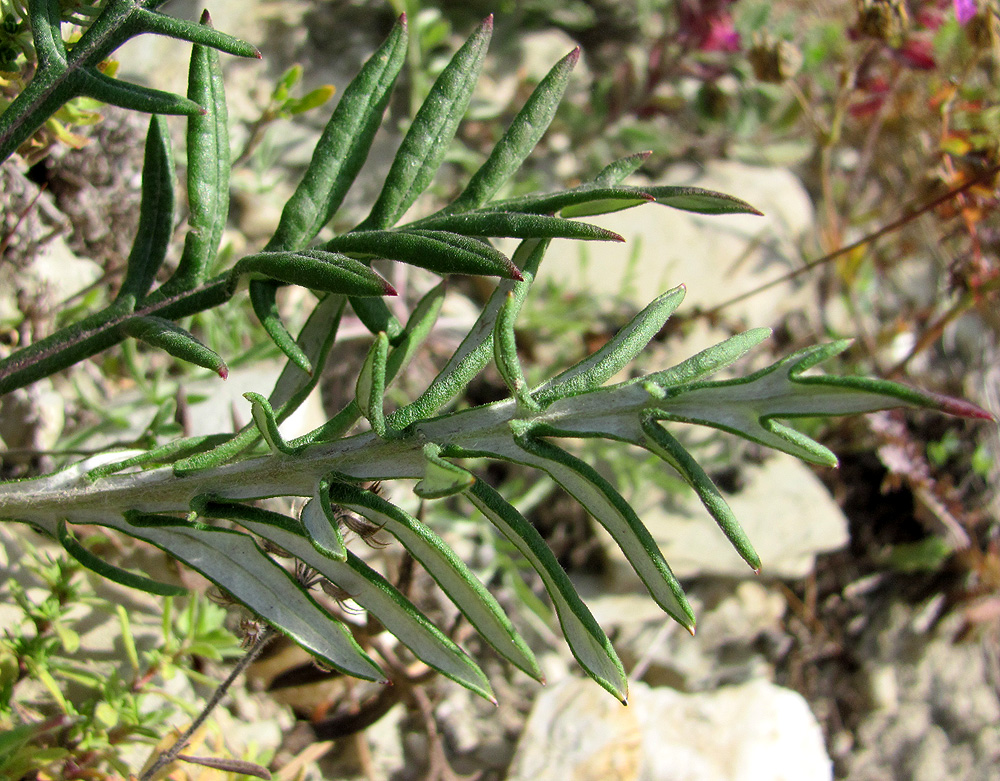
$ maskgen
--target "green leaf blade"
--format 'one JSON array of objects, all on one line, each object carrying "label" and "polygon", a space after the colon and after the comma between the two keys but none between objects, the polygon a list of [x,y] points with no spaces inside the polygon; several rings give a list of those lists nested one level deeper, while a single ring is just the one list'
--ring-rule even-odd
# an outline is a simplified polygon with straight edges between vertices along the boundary
[{"label": "green leaf blade", "polygon": [[672,186],[655,186],[642,189],[655,197],[657,203],[677,209],[708,215],[735,214],[750,214],[760,216],[764,214],[748,203],[736,197],[723,193],[696,187]]},{"label": "green leaf blade", "polygon": [[756,328],[733,336],[726,340],[702,351],[671,368],[654,373],[637,381],[652,382],[666,390],[672,387],[691,383],[706,377],[730,365],[772,335],[769,328]]},{"label": "green leaf blade", "polygon": [[559,215],[565,218],[572,218],[603,214],[653,202],[655,198],[640,188],[589,184],[575,188],[554,193],[530,195],[493,202],[487,207],[491,210],[501,212],[517,212],[531,214]]},{"label": "green leaf blade", "polygon": [[359,372],[355,390],[357,406],[370,423],[372,429],[379,438],[387,437],[387,430],[384,412],[384,398],[386,383],[386,365],[389,347],[388,336],[381,331],[376,337]]},{"label": "green leaf blade", "polygon": [[348,594],[352,600],[376,617],[386,628],[421,660],[450,679],[491,701],[495,701],[487,679],[475,662],[382,576],[349,551],[342,562],[317,552],[294,526],[290,519],[261,511],[213,501],[203,506],[206,517],[223,517],[236,520],[248,530],[272,542],[313,569]]},{"label": "green leaf blade", "polygon": [[281,283],[292,284],[332,293],[341,293],[352,296],[373,296],[396,295],[395,289],[382,277],[365,265],[340,253],[318,250],[263,252],[241,258],[230,271],[228,283],[230,289],[234,291],[241,276],[247,274],[274,280]]},{"label": "green leaf blade", "polygon": [[344,626],[321,608],[294,578],[265,554],[247,534],[169,518],[130,513],[127,520],[105,519],[99,522],[156,545],[199,572],[240,601],[304,648],[334,668],[354,677],[380,682],[386,680],[377,665],[367,656]]},{"label": "green leaf blade", "polygon": [[728,504],[715,484],[704,470],[679,441],[654,420],[647,417],[641,424],[645,437],[642,446],[659,456],[673,467],[695,491],[702,503],[739,554],[756,573],[761,570],[761,560]]},{"label": "green leaf blade", "polygon": [[520,270],[523,281],[517,282],[502,280],[491,296],[476,322],[447,363],[430,385],[416,400],[392,413],[388,418],[388,425],[395,429],[403,429],[423,417],[428,417],[462,392],[468,384],[488,363],[494,352],[493,335],[500,311],[507,299],[507,294],[512,291],[521,301],[526,296],[549,243],[547,240],[522,240],[513,256],[512,261]]},{"label": "green leaf blade", "polygon": [[628,504],[608,481],[587,464],[558,447],[526,433],[516,434],[516,443],[524,450],[525,462],[546,472],[581,504],[612,536],[658,605],[681,625],[693,632],[695,623],[693,612],[680,585],[670,570],[653,538]]},{"label": "green leaf blade", "polygon": [[58,525],[58,538],[60,543],[67,552],[82,565],[113,582],[151,594],[161,596],[178,596],[188,593],[184,587],[163,583],[114,566],[85,548],[76,538],[68,528],[64,519]]},{"label": "green leaf blade", "polygon": [[[189,69],[188,97],[203,107],[205,113],[190,115],[187,126],[187,188],[189,209],[188,230],[178,267],[169,283],[183,289],[193,287],[204,281],[218,251],[229,210],[230,153],[228,127],[228,112],[220,59],[217,50],[197,44],[193,47]],[[202,18],[203,25],[210,22],[206,11]]]},{"label": "green leaf blade", "polygon": [[447,497],[466,490],[475,482],[474,476],[465,469],[441,457],[441,447],[433,443],[427,443],[423,448],[423,453],[425,460],[425,471],[423,477],[414,488],[414,493],[422,499],[435,499]]},{"label": "green leaf blade", "polygon": [[619,234],[592,224],[582,223],[547,215],[510,211],[482,210],[457,214],[447,214],[424,219],[415,224],[424,230],[446,231],[467,236],[524,238],[565,238],[570,239],[624,242],[624,238]]},{"label": "green leaf blade", "polygon": [[411,515],[374,494],[347,483],[331,482],[331,499],[340,505],[363,516],[396,537],[434,579],[485,640],[518,668],[537,680],[541,680],[541,673],[530,649],[514,628],[495,599],[464,563],[435,533]]},{"label": "green leaf blade", "polygon": [[543,407],[555,400],[591,390],[601,385],[620,371],[638,355],[661,329],[684,298],[687,289],[682,285],[660,296],[639,313],[610,340],[592,355],[558,375],[532,392],[533,398]]},{"label": "green leaf blade", "polygon": [[198,340],[189,332],[169,320],[155,316],[132,317],[122,325],[124,333],[145,343],[158,348],[177,358],[214,371],[224,380],[228,377],[229,370],[224,360],[215,352]]},{"label": "green leaf blade", "polygon": [[286,357],[303,372],[310,375],[313,373],[313,367],[308,357],[284,325],[277,304],[277,291],[283,285],[279,282],[265,279],[251,279],[248,285],[249,299],[254,313],[270,338]]},{"label": "green leaf blade", "polygon": [[143,299],[149,291],[166,256],[174,228],[175,197],[174,193],[175,171],[169,133],[165,120],[161,116],[155,115],[150,120],[145,146],[138,227],[126,267],[126,273],[117,296],[120,300],[130,297],[133,303]]},{"label": "green leaf blade", "polygon": [[89,69],[76,72],[72,80],[76,93],[122,108],[153,114],[182,115],[200,114],[203,110],[201,106],[195,102],[179,95],[146,87],[107,76],[95,69]]},{"label": "green leaf blade", "polygon": [[508,258],[488,244],[469,237],[443,231],[413,230],[385,231],[374,230],[370,231],[354,231],[337,237],[320,246],[326,251],[357,254],[372,258],[381,258],[404,262],[442,274],[455,273],[498,276],[519,279],[521,274]]},{"label": "green leaf blade", "polygon": [[540,576],[554,606],[564,635],[574,656],[591,678],[624,703],[628,694],[628,683],[624,668],[608,638],[580,597],[570,580],[537,530],[491,487],[478,479],[466,494],[472,502],[515,546]]},{"label": "green leaf blade", "polygon": [[387,39],[365,64],[357,76],[345,90],[322,134],[306,172],[292,197],[285,206],[275,233],[265,249],[271,250],[298,249],[308,243],[334,215],[366,159],[398,75],[405,61],[406,45],[405,17],[395,26]]},{"label": "green leaf blade", "polygon": [[592,182],[595,186],[613,186],[618,184],[641,167],[644,162],[652,155],[652,151],[644,151],[627,156],[611,163],[601,170]]},{"label": "green leaf blade", "polygon": [[211,21],[207,15],[203,15],[203,25],[186,20],[179,19],[148,9],[140,7],[135,9],[129,22],[130,36],[140,32],[166,36],[200,45],[240,57],[261,59],[261,53],[257,48],[235,37],[216,30],[207,24]]},{"label": "green leaf blade", "polygon": [[329,501],[328,485],[321,481],[315,494],[302,509],[299,519],[312,544],[321,554],[332,559],[343,561],[347,556],[347,551],[340,531],[336,512]]},{"label": "green leaf blade", "polygon": [[541,81],[491,152],[488,158],[476,172],[462,193],[446,208],[445,212],[462,212],[477,208],[486,203],[518,169],[544,134],[553,118],[567,86],[570,74],[580,58],[580,50],[578,46],[558,62]]},{"label": "green leaf blade", "polygon": [[482,65],[492,32],[493,20],[491,15],[456,53],[435,82],[428,97],[421,106],[400,146],[380,194],[371,212],[358,228],[362,230],[385,229],[394,225],[420,194],[426,189],[441,163],[468,105]]}]

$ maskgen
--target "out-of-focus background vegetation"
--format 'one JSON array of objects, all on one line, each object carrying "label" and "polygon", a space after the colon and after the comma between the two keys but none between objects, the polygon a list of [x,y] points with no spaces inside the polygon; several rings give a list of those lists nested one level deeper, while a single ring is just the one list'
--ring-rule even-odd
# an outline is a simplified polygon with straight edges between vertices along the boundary
[{"label": "out-of-focus background vegetation", "polygon": [[[269,232],[341,87],[402,12],[410,18],[410,59],[370,165],[372,192],[353,193],[340,223],[361,217],[409,117],[452,52],[483,15],[496,14],[491,58],[437,194],[454,196],[550,64],[578,44],[584,54],[561,110],[512,193],[578,183],[618,156],[652,150],[637,176],[659,183],[696,183],[730,192],[762,208],[768,217],[705,220],[644,210],[635,222],[612,214],[605,224],[631,238],[623,253],[555,247],[517,334],[530,364],[569,363],[602,343],[649,299],[673,284],[688,283],[688,300],[657,339],[653,360],[685,355],[746,326],[771,326],[773,355],[832,338],[856,339],[835,370],[881,376],[960,396],[1000,412],[1000,217],[996,192],[1000,158],[1000,21],[995,0],[461,0],[222,0],[208,3],[218,26],[261,47],[264,63],[226,63],[233,122],[235,210],[224,242],[232,255],[256,247]],[[682,637],[637,590],[592,524],[557,491],[510,470],[492,476],[543,531],[617,645],[634,682],[633,704],[624,711],[589,682],[578,682],[528,570],[461,505],[437,511],[432,521],[480,572],[536,645],[551,685],[543,691],[457,631],[497,685],[498,710],[443,680],[420,678],[388,695],[336,677],[277,644],[215,716],[190,752],[258,761],[279,778],[588,778],[594,766],[627,778],[990,778],[1000,762],[1000,551],[996,427],[930,415],[883,413],[810,429],[841,457],[841,470],[816,473],[713,434],[691,442],[727,491],[765,561],[761,576],[729,567],[676,479],[637,455],[590,454],[638,503],[690,591],[701,621],[698,638]],[[190,719],[257,625],[200,594],[174,603],[146,600],[96,581],[24,531],[3,528],[0,571],[0,779],[127,779],[169,729]],[[123,266],[134,225],[143,119],[77,100],[48,124],[21,165],[4,165],[0,325],[2,350],[41,335],[108,295]],[[25,476],[114,442],[152,444],[206,422],[214,432],[232,425],[229,403],[188,413],[217,390],[161,358],[124,347],[2,402],[3,476]],[[270,355],[252,317],[235,306],[199,317],[195,328],[244,375],[245,390],[260,389]],[[118,52],[113,70],[179,90],[187,60],[177,42],[140,39]],[[19,2],[4,0],[0,47],[0,100],[7,101],[30,74]],[[329,400],[351,385],[365,345],[349,340],[323,386]],[[454,338],[484,291],[458,284],[440,339]],[[168,566],[150,552],[109,538],[105,553],[154,569]],[[237,773],[184,764],[168,770],[171,779],[243,778]],[[718,757],[750,757],[774,771],[740,776]],[[498,397],[504,385],[487,375],[468,389],[476,402]],[[195,19],[201,4],[177,0],[168,11]],[[94,3],[62,3],[82,20]],[[395,550],[372,547],[371,554],[398,563]]]}]

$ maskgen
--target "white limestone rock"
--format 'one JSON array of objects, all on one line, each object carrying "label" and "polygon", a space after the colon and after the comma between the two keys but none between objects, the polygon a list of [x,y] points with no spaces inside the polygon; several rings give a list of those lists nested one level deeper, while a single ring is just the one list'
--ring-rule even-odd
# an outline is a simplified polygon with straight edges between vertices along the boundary
[{"label": "white limestone rock", "polygon": [[540,695],[523,733],[507,781],[585,781],[614,778],[618,781],[830,781],[832,769],[819,726],[804,699],[795,692],[761,680],[704,693],[686,694],[667,688],[654,689],[637,682],[631,685],[630,705],[623,707],[591,682],[571,678]]}]

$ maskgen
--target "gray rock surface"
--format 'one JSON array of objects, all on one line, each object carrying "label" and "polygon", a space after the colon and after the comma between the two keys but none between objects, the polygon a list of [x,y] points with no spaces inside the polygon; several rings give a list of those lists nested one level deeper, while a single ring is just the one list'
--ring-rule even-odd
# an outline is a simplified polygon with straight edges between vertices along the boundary
[{"label": "gray rock surface", "polygon": [[632,684],[629,705],[625,708],[589,682],[569,679],[542,694],[535,703],[509,774],[508,781],[582,781],[612,779],[623,781],[825,781],[832,778],[831,763],[825,752],[821,731],[804,700],[796,693],[761,680],[706,693],[684,694],[668,688],[651,688],[643,684]]},{"label": "gray rock surface", "polygon": [[865,634],[858,650],[865,660],[863,679],[874,708],[862,718],[851,753],[845,757],[846,776],[854,781],[875,781],[887,778],[903,778],[927,781],[946,778],[980,781],[995,779],[1000,759],[1000,699],[996,688],[997,646],[987,640],[955,641],[961,623],[959,615],[950,615],[929,636],[916,623],[910,610],[898,604],[886,608]]}]

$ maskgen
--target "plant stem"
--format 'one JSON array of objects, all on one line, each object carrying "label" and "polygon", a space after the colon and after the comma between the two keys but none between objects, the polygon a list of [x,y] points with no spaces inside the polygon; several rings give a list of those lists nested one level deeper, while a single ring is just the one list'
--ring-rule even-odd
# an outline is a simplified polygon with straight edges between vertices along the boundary
[{"label": "plant stem", "polygon": [[161,753],[157,759],[140,777],[139,781],[151,781],[159,771],[175,760],[187,744],[226,694],[236,680],[256,659],[278,632],[269,626],[261,635],[227,677],[216,689],[202,710],[189,727],[173,744],[169,749]]}]

